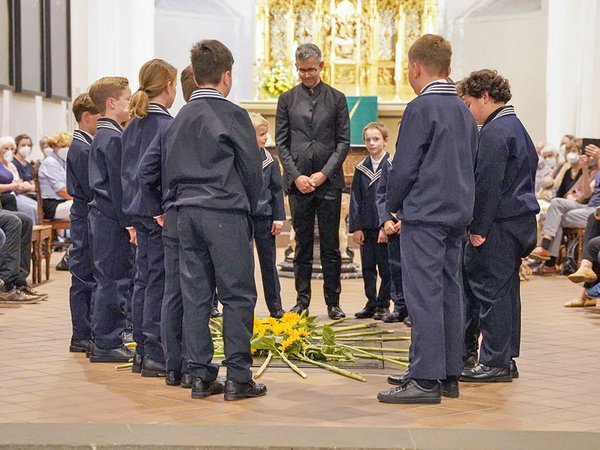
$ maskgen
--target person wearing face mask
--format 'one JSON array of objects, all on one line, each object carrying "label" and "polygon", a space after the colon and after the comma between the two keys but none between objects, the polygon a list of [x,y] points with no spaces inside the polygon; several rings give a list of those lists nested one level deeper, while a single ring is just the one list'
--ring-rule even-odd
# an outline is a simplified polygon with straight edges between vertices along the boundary
[{"label": "person wearing face mask", "polygon": [[572,139],[566,146],[566,162],[560,169],[555,178],[553,187],[556,193],[556,197],[572,199],[576,201],[580,196],[581,192],[577,193],[577,186],[582,175],[581,152],[581,139]]},{"label": "person wearing face mask", "polygon": [[[16,148],[15,155],[13,162],[18,172],[21,179],[26,182],[30,182],[34,190],[33,176],[31,165],[26,159],[31,155],[32,149],[32,141],[29,135],[21,134],[15,137]],[[34,193],[32,197],[36,197]]]},{"label": "person wearing face mask", "polygon": [[13,171],[10,170],[11,162],[14,156],[15,142],[11,136],[5,136],[0,139],[0,202],[3,209],[11,211],[16,211],[18,210],[15,192],[18,187],[18,183],[15,181]]},{"label": "person wearing face mask", "polygon": [[[9,164],[5,167],[13,173],[13,181],[17,184],[14,194],[16,198],[17,207],[17,211],[21,212],[28,216],[34,224],[38,223],[38,206],[35,191],[35,186],[31,172],[31,167],[26,160],[24,165],[20,160],[24,160],[23,154],[28,155],[29,152],[22,150],[28,147],[24,144],[29,144],[27,135],[19,135],[15,140],[16,145],[10,153],[5,153],[5,160]],[[20,168],[27,168],[22,176]]]},{"label": "person wearing face mask", "polygon": [[562,164],[566,162],[566,155],[567,151],[566,147],[569,142],[575,139],[575,136],[570,134],[565,134],[561,139],[558,152],[558,161]]},{"label": "person wearing face mask", "polygon": [[544,178],[551,174],[553,170],[557,163],[557,159],[556,156],[557,152],[555,148],[545,146],[541,151],[539,159],[536,173],[535,186],[535,192],[537,193],[541,191]]},{"label": "person wearing face mask", "polygon": [[68,150],[72,140],[71,134],[63,132],[57,133],[48,137],[47,142],[53,152],[42,161],[38,174],[39,178],[41,195],[43,203],[44,218],[52,220],[68,220],[72,203],[72,198],[68,193],[66,187],[66,162]]}]

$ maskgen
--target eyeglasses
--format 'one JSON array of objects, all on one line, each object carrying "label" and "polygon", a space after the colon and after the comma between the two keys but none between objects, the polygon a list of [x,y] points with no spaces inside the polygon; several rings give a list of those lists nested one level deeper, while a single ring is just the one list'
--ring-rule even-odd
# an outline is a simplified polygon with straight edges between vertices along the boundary
[{"label": "eyeglasses", "polygon": [[310,68],[306,69],[302,68],[297,68],[297,72],[301,74],[302,75],[313,75],[320,69],[318,68]]}]

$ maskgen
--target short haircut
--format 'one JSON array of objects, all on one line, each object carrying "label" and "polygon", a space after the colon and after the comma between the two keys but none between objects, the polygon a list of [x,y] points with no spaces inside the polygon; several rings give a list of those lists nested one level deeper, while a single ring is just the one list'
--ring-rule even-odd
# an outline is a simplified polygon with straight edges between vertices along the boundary
[{"label": "short haircut", "polygon": [[15,137],[15,143],[17,148],[22,140],[29,140],[30,142],[30,144],[32,144],[32,140],[30,136],[26,134],[20,134]]},{"label": "short haircut", "polygon": [[65,132],[60,132],[52,135],[47,138],[47,143],[51,148],[58,147],[67,147],[71,145],[72,139],[72,134]]},{"label": "short haircut", "polygon": [[194,78],[193,69],[190,63],[181,73],[180,79],[181,81],[181,86],[184,99],[187,104],[193,92],[197,87]]},{"label": "short haircut", "polygon": [[306,43],[302,44],[296,49],[295,56],[296,61],[305,61],[309,59],[314,59],[319,63],[322,59],[322,53],[318,46],[312,43]]},{"label": "short haircut", "polygon": [[426,34],[416,40],[411,46],[408,52],[408,59],[411,63],[415,62],[420,64],[426,68],[432,74],[447,77],[449,73],[451,63],[452,51],[451,44],[440,35]]},{"label": "short haircut", "polygon": [[220,81],[223,73],[232,70],[234,59],[230,50],[218,40],[204,40],[195,44],[191,49],[191,61],[195,80],[201,85],[209,84],[210,85],[217,85]]},{"label": "short haircut", "polygon": [[94,105],[100,114],[105,114],[106,110],[106,101],[110,98],[118,99],[129,85],[128,79],[124,77],[114,76],[107,77],[103,77],[93,83],[89,89],[88,93]]},{"label": "short haircut", "polygon": [[464,94],[468,95],[475,98],[481,98],[484,92],[487,92],[490,97],[497,102],[507,103],[512,97],[509,81],[500,75],[494,70],[485,69],[473,72],[464,80]]},{"label": "short haircut", "polygon": [[573,138],[565,145],[565,149],[566,151],[570,151],[574,149],[577,149],[580,153],[582,150],[582,139],[578,138]]},{"label": "short haircut", "polygon": [[465,95],[464,88],[464,86],[466,79],[461,79],[463,80],[460,80],[455,83],[455,87],[457,92],[457,95],[461,98]]},{"label": "short haircut", "polygon": [[8,144],[9,144],[14,147],[16,147],[15,139],[11,136],[2,136],[4,137],[0,137],[0,147],[2,147]]},{"label": "short haircut", "polygon": [[384,140],[387,140],[389,137],[389,132],[387,128],[383,123],[379,122],[369,122],[363,129],[363,134],[362,132],[363,139],[364,141],[365,137],[366,131],[370,129],[374,129],[379,130]]},{"label": "short haircut", "polygon": [[139,72],[139,88],[132,96],[129,103],[129,111],[131,115],[140,119],[144,118],[147,114],[151,98],[158,96],[167,89],[169,83],[175,84],[177,75],[177,69],[167,62],[161,59],[153,59],[143,64]]},{"label": "short haircut", "polygon": [[249,114],[252,124],[253,125],[255,129],[262,125],[263,126],[269,127],[269,123],[268,121],[265,117],[258,113],[250,112]]},{"label": "short haircut", "polygon": [[42,148],[47,145],[47,136],[43,136],[39,141],[39,145],[41,149]]},{"label": "short haircut", "polygon": [[99,112],[87,92],[85,92],[76,97],[73,102],[72,109],[75,119],[79,123],[82,119],[83,113],[87,112],[92,115],[98,114]]}]

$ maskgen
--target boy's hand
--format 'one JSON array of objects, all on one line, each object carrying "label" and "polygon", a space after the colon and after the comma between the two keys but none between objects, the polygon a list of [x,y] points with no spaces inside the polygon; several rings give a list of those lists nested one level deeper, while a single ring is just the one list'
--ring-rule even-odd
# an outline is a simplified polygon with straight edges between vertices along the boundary
[{"label": "boy's hand", "polygon": [[130,239],[130,241],[129,242],[134,245],[137,245],[137,236],[135,228],[132,227],[127,229],[129,233]]},{"label": "boy's hand", "polygon": [[362,230],[358,230],[353,233],[353,240],[355,244],[362,246],[364,242],[364,234]]},{"label": "boy's hand", "polygon": [[305,175],[299,175],[294,182],[299,191],[304,194],[310,193],[314,191],[316,187],[315,183],[312,179]]},{"label": "boy's hand", "polygon": [[327,177],[324,173],[320,172],[316,172],[311,175],[310,178],[313,182],[315,187],[317,187],[321,185],[326,181]]},{"label": "boy's hand", "polygon": [[482,245],[486,240],[486,238],[480,235],[472,234],[470,234],[469,237],[471,244],[474,247],[478,247]]},{"label": "boy's hand", "polygon": [[401,225],[401,221],[395,222],[392,220],[386,220],[388,221],[384,222],[383,229],[388,236],[391,235],[396,234],[400,231]]},{"label": "boy's hand", "polygon": [[161,214],[161,215],[154,217],[154,218],[159,225],[159,226],[164,227],[164,214]]},{"label": "boy's hand", "polygon": [[278,223],[273,222],[272,225],[271,230],[271,234],[275,236],[280,234],[282,230],[283,225]]},{"label": "boy's hand", "polygon": [[380,229],[378,234],[378,238],[377,242],[379,243],[386,244],[388,243],[388,237],[384,229]]}]

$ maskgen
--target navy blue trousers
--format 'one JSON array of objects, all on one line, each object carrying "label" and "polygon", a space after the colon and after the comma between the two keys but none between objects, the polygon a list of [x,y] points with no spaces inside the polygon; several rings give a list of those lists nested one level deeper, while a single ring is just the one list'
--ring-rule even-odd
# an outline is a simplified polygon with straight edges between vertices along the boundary
[{"label": "navy blue trousers", "polygon": [[126,303],[130,294],[131,270],[131,249],[129,241],[129,234],[126,229],[121,227],[118,221],[107,216],[95,208],[91,208],[89,214],[90,231],[93,237],[92,242],[92,252],[94,260],[94,275],[96,283],[96,289],[93,296],[92,329],[92,336],[97,347],[101,349],[108,349],[117,348],[123,345],[122,334],[125,330],[126,312]]},{"label": "navy blue trousers", "polygon": [[227,379],[237,382],[248,382],[252,379],[251,369],[252,359],[250,348],[256,299],[256,288],[254,280],[254,259],[252,243],[251,221],[247,214],[228,211],[211,210],[195,207],[179,207],[177,212],[180,247],[180,278],[183,303],[183,339],[189,359],[187,363],[188,370],[193,376],[209,382],[217,378],[218,366],[212,363],[214,349],[208,325],[216,288],[223,307],[223,330],[226,359],[223,364],[227,367]]},{"label": "navy blue trousers", "polygon": [[405,298],[412,324],[412,336],[410,356],[410,375],[412,379],[435,380],[443,380],[450,376],[460,376],[462,369],[463,328],[464,320],[462,290],[458,280],[460,249],[466,230],[436,225],[403,222],[400,237],[402,260],[402,279]]},{"label": "navy blue trousers", "polygon": [[92,297],[95,286],[93,270],[94,266],[88,220],[87,216],[79,216],[70,214],[71,244],[69,255],[69,269],[72,280],[69,295],[69,299],[72,323],[72,338],[76,340],[91,340],[91,323]]},{"label": "navy blue trousers", "polygon": [[134,270],[133,285],[131,297],[131,304],[133,332],[133,338],[136,343],[136,352],[144,357],[145,353],[145,339],[143,333],[144,303],[145,293],[148,283],[148,235],[143,227],[136,224],[136,230],[137,244],[134,248]]},{"label": "navy blue trousers", "polygon": [[[364,286],[365,295],[367,299],[366,308],[372,308],[379,307],[388,308],[391,294],[391,283],[389,261],[387,244],[382,244],[377,242],[379,231],[378,229],[363,229],[364,239],[363,245],[360,246],[361,264]],[[377,279],[378,273],[381,280],[379,291],[377,291]]]},{"label": "navy blue trousers", "polygon": [[530,214],[508,220],[494,221],[483,245],[477,247],[467,244],[464,253],[465,294],[470,297],[469,301],[478,303],[480,308],[480,327],[482,339],[479,362],[492,367],[508,367],[511,359],[520,355],[521,310],[519,269],[523,257],[527,256],[536,246],[536,224],[535,215]]},{"label": "navy blue trousers", "polygon": [[260,266],[265,299],[269,312],[273,313],[282,308],[280,292],[280,284],[276,264],[276,238],[271,233],[271,229],[273,220],[271,216],[252,217],[254,232],[254,238]]},{"label": "navy blue trousers", "polygon": [[390,288],[391,294],[391,298],[394,303],[394,311],[403,315],[408,314],[403,290],[401,260],[400,237],[398,233],[393,235],[388,235],[388,245],[387,245],[390,276],[391,280],[391,284]]}]

